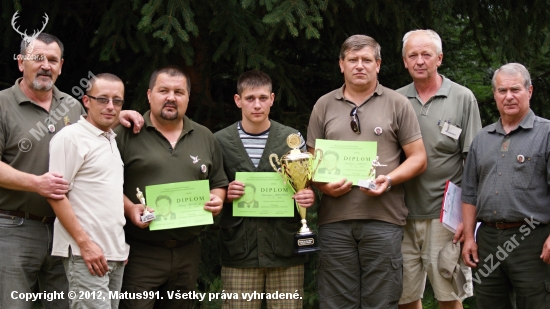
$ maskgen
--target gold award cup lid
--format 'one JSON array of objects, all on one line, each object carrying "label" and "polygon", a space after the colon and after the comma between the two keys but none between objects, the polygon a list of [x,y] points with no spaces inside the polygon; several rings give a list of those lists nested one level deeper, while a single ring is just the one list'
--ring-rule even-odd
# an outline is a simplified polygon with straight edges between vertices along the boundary
[{"label": "gold award cup lid", "polygon": [[286,141],[288,146],[293,149],[297,149],[300,146],[301,142],[300,136],[297,134],[293,133],[288,136]]}]

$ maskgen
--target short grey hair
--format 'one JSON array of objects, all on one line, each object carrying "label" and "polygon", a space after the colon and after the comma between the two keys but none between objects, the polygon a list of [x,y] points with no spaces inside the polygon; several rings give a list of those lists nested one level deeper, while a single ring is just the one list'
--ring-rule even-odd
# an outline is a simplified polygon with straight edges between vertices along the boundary
[{"label": "short grey hair", "polygon": [[[64,46],[62,42],[55,36],[54,35],[42,32],[34,39],[42,42],[48,45],[52,43],[56,43],[59,47],[61,52],[61,57],[63,60],[64,52]],[[20,54],[25,56],[27,47],[30,45],[24,38],[21,42],[20,47]]]},{"label": "short grey hair", "polygon": [[381,47],[378,42],[371,37],[364,35],[352,35],[346,39],[341,48],[339,56],[340,59],[343,60],[348,52],[351,50],[352,51],[360,50],[367,46],[373,48],[375,60],[381,60]]},{"label": "short grey hair", "polygon": [[523,77],[524,81],[524,85],[526,89],[530,87],[532,84],[530,75],[527,69],[522,64],[518,63],[509,63],[502,66],[494,72],[492,80],[492,90],[494,91],[496,88],[496,78],[497,74],[502,73],[509,75],[515,75],[519,73]]},{"label": "short grey hair", "polygon": [[432,40],[436,48],[436,51],[437,55],[441,55],[443,53],[442,48],[442,41],[439,35],[434,31],[430,29],[424,30],[420,29],[422,30],[414,30],[407,32],[403,37],[403,41],[402,54],[403,58],[406,54],[405,47],[409,39],[413,36],[422,35],[427,37]]}]

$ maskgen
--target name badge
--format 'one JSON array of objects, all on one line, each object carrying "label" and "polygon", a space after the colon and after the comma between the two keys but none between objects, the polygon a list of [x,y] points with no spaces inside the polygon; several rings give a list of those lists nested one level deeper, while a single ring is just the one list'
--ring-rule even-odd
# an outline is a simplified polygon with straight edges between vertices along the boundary
[{"label": "name badge", "polygon": [[445,122],[443,125],[441,132],[441,133],[454,139],[457,140],[460,136],[462,129],[449,123],[450,122]]}]

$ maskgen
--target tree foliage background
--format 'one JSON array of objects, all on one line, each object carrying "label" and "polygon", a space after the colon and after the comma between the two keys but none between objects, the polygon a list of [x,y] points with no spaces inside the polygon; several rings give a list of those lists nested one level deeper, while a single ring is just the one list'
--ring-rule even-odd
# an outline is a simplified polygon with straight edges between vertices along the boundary
[{"label": "tree foliage background", "polygon": [[[111,72],[121,77],[126,83],[126,107],[144,112],[148,107],[145,95],[150,74],[154,69],[167,64],[176,64],[184,67],[191,77],[192,91],[188,116],[216,131],[238,120],[241,114],[233,102],[237,78],[243,71],[255,68],[267,72],[273,79],[276,102],[271,111],[272,118],[300,129],[305,134],[311,107],[320,96],[340,86],[343,82],[337,63],[340,46],[347,37],[354,34],[368,34],[382,45],[382,67],[378,78],[383,85],[395,89],[412,82],[401,61],[401,41],[403,34],[412,29],[429,28],[439,33],[443,41],[444,59],[439,71],[451,79],[472,89],[478,99],[484,126],[499,118],[489,85],[493,71],[506,62],[520,62],[530,70],[535,90],[530,106],[539,116],[550,117],[548,108],[550,67],[548,18],[550,7],[548,0],[215,0],[121,0],[103,1],[81,0],[68,1],[56,0],[33,1],[19,0],[1,0],[0,28],[3,48],[0,52],[0,90],[9,87],[21,75],[12,56],[17,54],[21,37],[12,28],[10,21],[16,10],[22,15],[17,21],[21,29],[40,29],[43,13],[50,15],[45,31],[60,37],[65,46],[63,73],[56,84],[61,90],[70,93],[88,73]],[[215,231],[208,230],[202,240],[205,247],[205,262],[201,275],[201,289],[221,289],[216,272]],[[314,280],[306,280],[307,290],[306,308],[317,306]],[[308,276],[314,277],[314,257],[308,265]]]}]

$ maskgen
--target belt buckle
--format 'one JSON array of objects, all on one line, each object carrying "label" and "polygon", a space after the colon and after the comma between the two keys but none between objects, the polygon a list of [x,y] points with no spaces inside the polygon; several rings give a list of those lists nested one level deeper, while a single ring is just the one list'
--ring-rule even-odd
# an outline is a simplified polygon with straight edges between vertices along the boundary
[{"label": "belt buckle", "polygon": [[[504,224],[506,223],[504,222],[495,222],[495,226],[498,230],[502,230],[505,229]],[[503,226],[501,227],[499,227],[499,224]]]},{"label": "belt buckle", "polygon": [[42,223],[46,223],[46,221],[50,218],[46,217],[44,217],[40,220]]}]

